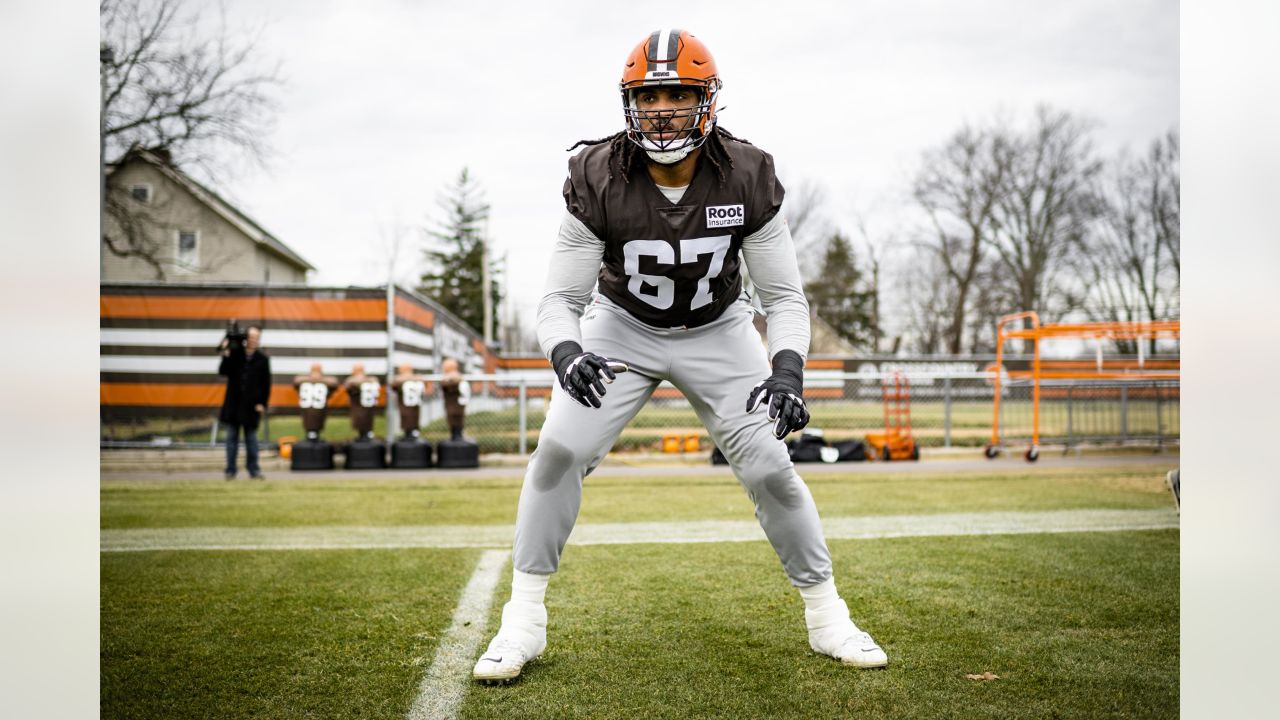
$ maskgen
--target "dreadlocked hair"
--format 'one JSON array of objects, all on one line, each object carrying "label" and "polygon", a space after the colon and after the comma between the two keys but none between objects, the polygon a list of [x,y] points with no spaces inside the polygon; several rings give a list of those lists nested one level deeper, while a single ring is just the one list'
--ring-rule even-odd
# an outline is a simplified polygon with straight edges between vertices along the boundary
[{"label": "dreadlocked hair", "polygon": [[[571,151],[581,146],[592,146],[609,143],[609,157],[610,177],[620,177],[628,183],[633,160],[643,152],[639,146],[630,140],[625,130],[609,136],[592,140],[581,140],[566,150]],[[725,184],[727,170],[733,168],[733,163],[723,144],[725,139],[746,144],[752,144],[745,139],[737,137],[717,124],[711,134],[701,146],[704,156],[714,169],[721,185]]]}]

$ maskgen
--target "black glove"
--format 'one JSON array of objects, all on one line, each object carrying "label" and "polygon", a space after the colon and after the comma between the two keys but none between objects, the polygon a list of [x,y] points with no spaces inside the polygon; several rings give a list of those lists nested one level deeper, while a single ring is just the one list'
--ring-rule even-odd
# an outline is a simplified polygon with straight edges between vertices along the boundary
[{"label": "black glove", "polygon": [[551,361],[561,386],[571,398],[586,407],[601,407],[601,398],[607,393],[603,383],[612,383],[616,377],[615,371],[626,371],[625,365],[589,352],[584,352],[578,342],[566,341],[556,345],[551,354]]},{"label": "black glove", "polygon": [[779,440],[792,432],[802,429],[808,424],[810,417],[802,397],[804,360],[795,352],[790,350],[781,350],[773,358],[773,374],[754,388],[748,397],[746,409],[748,413],[753,412],[763,404],[768,403],[768,417],[775,421],[774,434]]}]

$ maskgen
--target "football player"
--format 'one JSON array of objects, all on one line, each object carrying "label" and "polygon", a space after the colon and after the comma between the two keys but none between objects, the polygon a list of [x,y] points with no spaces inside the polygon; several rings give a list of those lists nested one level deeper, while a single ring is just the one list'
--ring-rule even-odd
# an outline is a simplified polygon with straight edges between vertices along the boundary
[{"label": "football player", "polygon": [[[802,595],[811,649],[856,667],[886,666],[886,653],[853,623],[833,580],[831,560],[812,495],[795,471],[782,438],[807,424],[809,417],[803,398],[803,369],[810,338],[809,315],[789,231],[780,211],[784,193],[770,155],[717,126],[717,97],[722,85],[714,60],[704,44],[686,30],[664,29],[649,34],[627,57],[620,87],[626,129],[603,139],[578,143],[587,147],[571,159],[563,193],[567,205],[538,314],[538,338],[558,377],[538,445],[527,469],[517,510],[511,600],[503,606],[501,627],[473,669],[473,677],[483,682],[510,681],[546,647],[545,590],[578,515],[584,477],[603,459],[622,430],[664,379],[679,389],[689,401],[756,506],[756,514],[789,579]],[[752,324],[753,308],[743,289],[742,266],[744,260],[768,320],[768,357]]]}]

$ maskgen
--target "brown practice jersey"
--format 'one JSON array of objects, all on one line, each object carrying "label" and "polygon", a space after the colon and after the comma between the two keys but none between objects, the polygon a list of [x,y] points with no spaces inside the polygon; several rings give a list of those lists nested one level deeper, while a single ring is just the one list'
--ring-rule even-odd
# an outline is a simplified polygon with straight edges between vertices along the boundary
[{"label": "brown practice jersey", "polygon": [[350,415],[352,426],[358,433],[363,434],[371,432],[373,426],[374,412],[380,397],[380,384],[371,378],[360,380],[348,380],[345,387],[349,399]]},{"label": "brown practice jersey", "polygon": [[605,243],[603,262],[598,279],[599,292],[648,325],[659,327],[697,327],[715,320],[741,294],[740,251],[743,239],[762,228],[780,209],[785,191],[775,174],[772,156],[756,147],[725,138],[722,142],[732,162],[723,185],[705,155],[699,159],[694,177],[678,203],[672,204],[654,183],[641,162],[634,163],[628,179],[610,176],[608,143],[589,146],[571,159],[563,192],[568,210]]},{"label": "brown practice jersey", "polygon": [[417,430],[419,426],[421,405],[426,389],[426,382],[417,379],[403,380],[397,378],[392,382],[392,387],[397,393],[399,401],[400,422],[403,431],[407,432]]},{"label": "brown practice jersey", "polygon": [[447,422],[451,429],[461,429],[465,422],[465,407],[461,399],[461,375],[444,378],[441,382],[441,389]]},{"label": "brown practice jersey", "polygon": [[309,433],[318,433],[322,431],[325,423],[328,402],[332,395],[333,390],[338,386],[337,379],[330,377],[296,376],[294,385],[298,392],[300,413],[304,430]]}]

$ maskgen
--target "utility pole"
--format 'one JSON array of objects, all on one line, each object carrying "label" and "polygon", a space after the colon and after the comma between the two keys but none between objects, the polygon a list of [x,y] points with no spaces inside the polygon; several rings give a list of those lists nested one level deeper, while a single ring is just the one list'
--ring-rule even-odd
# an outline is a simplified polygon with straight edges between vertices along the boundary
[{"label": "utility pole", "polygon": [[399,415],[396,409],[395,393],[391,387],[395,376],[395,302],[397,295],[395,275],[402,236],[398,210],[393,215],[390,232],[387,270],[386,275],[386,362],[387,366],[385,387],[386,401],[386,424],[388,441],[394,443],[401,430],[409,430],[414,428],[399,428]]},{"label": "utility pole", "polygon": [[492,324],[493,311],[490,282],[489,251],[489,218],[486,212],[483,235],[481,239],[482,253],[482,301],[483,323],[483,341],[487,350],[492,348],[493,339]]},{"label": "utility pole", "polygon": [[401,429],[397,426],[399,418],[395,408],[396,403],[393,397],[394,393],[392,386],[395,375],[394,361],[395,347],[395,310],[396,288],[393,272],[389,272],[387,277],[386,294],[386,367],[385,386],[386,404],[385,408],[386,418],[386,429],[388,441],[394,443]]},{"label": "utility pole", "polygon": [[[503,337],[501,341],[501,347],[506,353],[520,345],[513,336],[513,331],[516,327],[515,310],[511,301],[510,278],[511,273],[506,272],[503,279],[504,286],[503,301],[505,312],[499,311],[503,321]],[[502,261],[504,268],[509,267],[509,253],[504,250]]]}]

